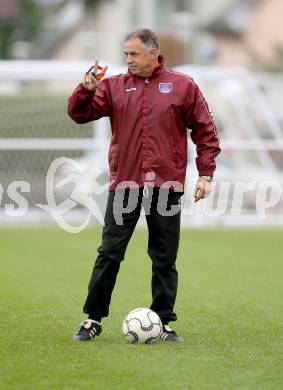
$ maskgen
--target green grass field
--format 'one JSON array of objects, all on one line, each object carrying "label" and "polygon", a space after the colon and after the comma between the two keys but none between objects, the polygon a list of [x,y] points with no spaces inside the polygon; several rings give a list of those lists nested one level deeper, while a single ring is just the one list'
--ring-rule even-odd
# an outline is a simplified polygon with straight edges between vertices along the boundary
[{"label": "green grass field", "polygon": [[150,306],[150,261],[146,253],[147,232],[143,230],[136,231],[130,244],[118,278],[112,301],[110,317],[103,321],[103,334],[90,343],[75,343],[70,340],[83,317],[81,310],[101,233],[99,229],[91,229],[76,235],[68,234],[54,228],[38,229],[1,229],[0,230],[0,264],[1,282],[0,286],[1,362],[0,387],[4,389],[135,389],[183,389],[283,389],[283,230],[183,230],[178,261],[180,280],[176,310],[180,318],[174,327],[186,340],[181,344],[128,345],[122,335],[121,326],[124,315],[134,307]]}]

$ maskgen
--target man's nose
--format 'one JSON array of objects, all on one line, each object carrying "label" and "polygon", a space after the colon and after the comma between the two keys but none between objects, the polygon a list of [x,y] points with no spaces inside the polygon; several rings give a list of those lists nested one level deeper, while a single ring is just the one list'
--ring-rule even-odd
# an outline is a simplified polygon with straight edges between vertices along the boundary
[{"label": "man's nose", "polygon": [[131,56],[128,56],[127,59],[127,64],[131,64],[133,61]]}]

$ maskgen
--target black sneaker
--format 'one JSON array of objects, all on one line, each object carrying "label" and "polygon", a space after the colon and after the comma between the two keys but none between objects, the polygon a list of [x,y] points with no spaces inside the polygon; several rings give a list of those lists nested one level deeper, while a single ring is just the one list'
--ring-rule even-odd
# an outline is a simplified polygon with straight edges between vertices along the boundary
[{"label": "black sneaker", "polygon": [[97,336],[101,333],[102,329],[101,323],[91,319],[88,319],[83,321],[80,325],[80,327],[76,334],[73,336],[73,340],[76,341],[88,341]]},{"label": "black sneaker", "polygon": [[167,325],[163,325],[162,332],[160,336],[160,340],[170,342],[182,342],[183,340],[183,338],[177,335],[176,332]]}]

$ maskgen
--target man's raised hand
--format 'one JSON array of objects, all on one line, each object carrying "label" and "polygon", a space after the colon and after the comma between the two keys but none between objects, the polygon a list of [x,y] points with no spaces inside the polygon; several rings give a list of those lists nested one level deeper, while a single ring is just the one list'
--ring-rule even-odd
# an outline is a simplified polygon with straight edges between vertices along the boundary
[{"label": "man's raised hand", "polygon": [[99,62],[97,58],[94,65],[86,72],[84,76],[83,83],[84,87],[90,91],[95,91],[99,84],[101,80],[104,76],[107,70],[108,66],[102,67],[99,64]]}]

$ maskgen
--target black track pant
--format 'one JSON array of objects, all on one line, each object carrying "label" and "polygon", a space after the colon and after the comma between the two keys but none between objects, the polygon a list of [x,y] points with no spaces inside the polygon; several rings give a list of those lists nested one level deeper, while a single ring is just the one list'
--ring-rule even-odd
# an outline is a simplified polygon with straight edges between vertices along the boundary
[{"label": "black track pant", "polygon": [[[83,310],[91,318],[98,319],[108,316],[111,297],[121,262],[124,258],[125,252],[140,215],[141,207],[144,206],[149,234],[148,245],[148,253],[152,261],[152,302],[151,307],[160,317],[164,325],[170,321],[176,321],[177,317],[173,310],[176,298],[178,281],[178,276],[175,265],[179,242],[180,230],[180,203],[181,193],[154,188],[148,190],[148,197],[143,196],[143,189],[128,190],[124,191],[109,192],[105,216],[105,225],[103,230],[102,241],[89,283],[88,294]],[[128,212],[123,212],[127,206]],[[114,199],[115,195],[119,198]]]}]

